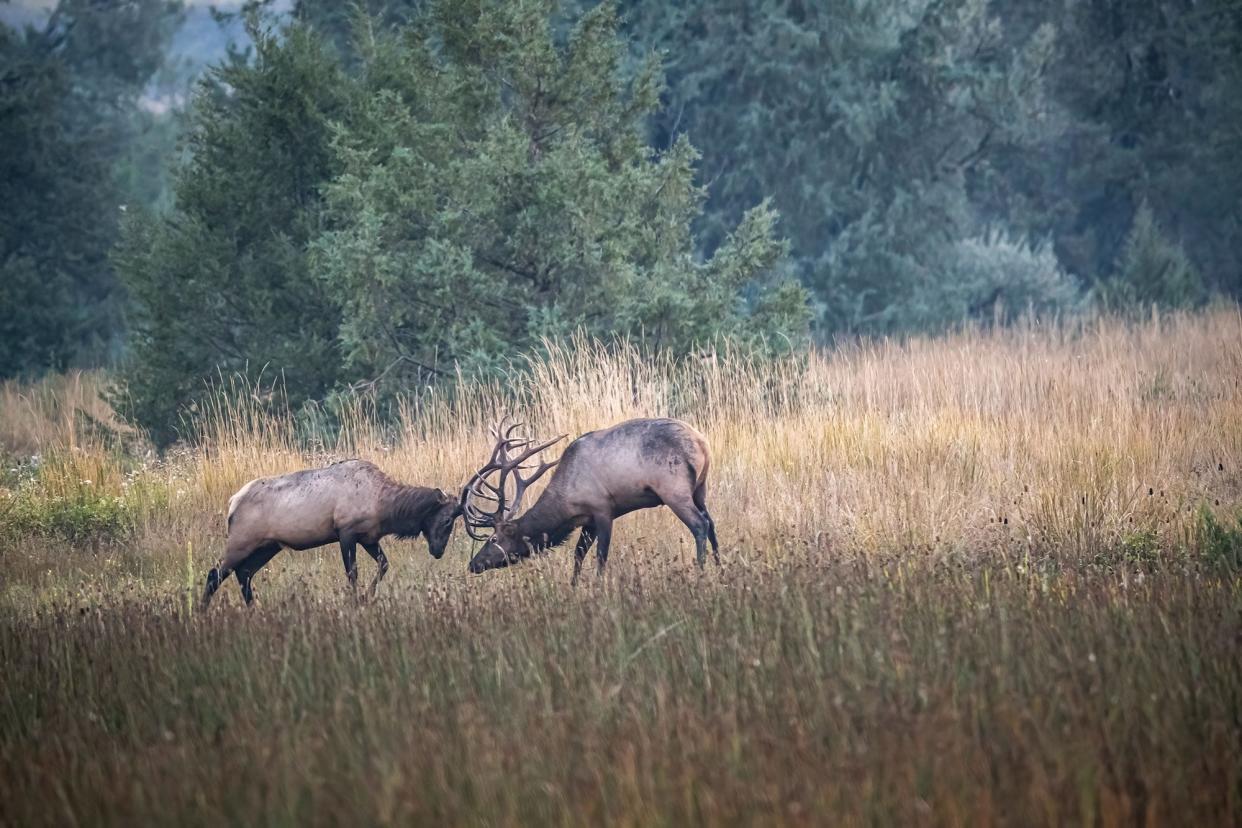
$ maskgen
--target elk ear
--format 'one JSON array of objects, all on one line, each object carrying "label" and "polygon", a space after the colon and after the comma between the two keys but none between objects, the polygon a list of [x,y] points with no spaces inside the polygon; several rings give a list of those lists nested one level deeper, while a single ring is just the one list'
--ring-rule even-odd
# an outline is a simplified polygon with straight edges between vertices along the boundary
[{"label": "elk ear", "polygon": [[436,495],[438,500],[442,505],[446,505],[453,500],[444,490],[437,488],[436,491]]}]

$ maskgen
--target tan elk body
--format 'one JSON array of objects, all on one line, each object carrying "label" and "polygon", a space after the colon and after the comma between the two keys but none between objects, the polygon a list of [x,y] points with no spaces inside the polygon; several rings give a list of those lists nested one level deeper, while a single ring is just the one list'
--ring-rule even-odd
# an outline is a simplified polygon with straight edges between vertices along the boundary
[{"label": "tan elk body", "polygon": [[283,548],[305,550],[338,541],[350,587],[356,586],[356,545],[361,545],[377,562],[379,569],[369,589],[373,593],[389,567],[379,541],[385,536],[412,537],[423,533],[433,557],[441,558],[460,509],[455,499],[439,489],[405,485],[392,479],[371,462],[351,459],[320,468],[252,480],[229,499],[226,551],[216,567],[209,572],[202,603],[205,608],[221,582],[234,573],[247,603],[253,600],[251,582],[255,574]]},{"label": "tan elk body", "polygon": [[[497,428],[497,442],[491,461],[476,473],[461,495],[466,525],[473,538],[485,539],[475,531],[489,527],[494,531],[470,563],[470,570],[476,573],[507,565],[536,551],[561,544],[575,528],[582,527],[576,549],[573,582],[578,580],[582,561],[594,541],[600,571],[607,561],[613,520],[636,510],[667,505],[690,530],[696,542],[697,564],[703,566],[707,541],[711,543],[714,558],[720,562],[714,522],[705,505],[710,453],[706,438],[686,422],[665,418],[642,418],[585,434],[569,445],[557,462],[541,464],[531,475],[524,463],[557,440],[531,447],[533,441],[511,438],[514,426],[502,434]],[[524,513],[517,515],[525,488],[554,465],[556,469],[541,497]],[[493,485],[486,478],[494,471],[500,471],[499,484]],[[514,493],[510,499],[506,487],[508,478],[514,481]],[[487,501],[495,505],[489,512],[482,504]]]}]

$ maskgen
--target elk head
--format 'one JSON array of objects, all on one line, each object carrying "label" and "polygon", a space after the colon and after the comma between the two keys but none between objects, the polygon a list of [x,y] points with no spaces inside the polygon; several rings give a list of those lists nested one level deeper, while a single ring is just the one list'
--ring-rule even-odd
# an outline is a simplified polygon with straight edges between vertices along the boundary
[{"label": "elk head", "polygon": [[[564,435],[536,445],[533,439],[514,436],[521,423],[506,427],[503,419],[491,432],[497,441],[489,461],[474,474],[461,493],[460,505],[466,530],[474,540],[484,541],[484,545],[469,563],[469,570],[475,574],[491,569],[506,566],[530,555],[532,550],[528,540],[522,536],[516,518],[527,488],[560,461],[530,463],[533,457],[562,439]],[[495,485],[487,478],[497,471],[498,475]],[[514,493],[508,495],[510,482]]]},{"label": "elk head", "polygon": [[436,508],[424,522],[422,532],[427,542],[429,551],[433,558],[439,559],[443,556],[452,532],[454,522],[462,512],[462,506],[456,499],[441,490],[436,490],[437,503]]}]

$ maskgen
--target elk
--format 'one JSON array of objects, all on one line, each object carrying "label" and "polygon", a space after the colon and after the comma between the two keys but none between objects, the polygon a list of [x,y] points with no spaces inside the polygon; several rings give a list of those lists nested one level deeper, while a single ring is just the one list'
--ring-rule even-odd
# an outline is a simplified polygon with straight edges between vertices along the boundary
[{"label": "elk", "polygon": [[229,499],[226,552],[208,574],[201,604],[204,611],[221,583],[231,574],[235,574],[247,606],[253,601],[252,578],[283,548],[304,550],[338,541],[350,589],[357,592],[356,548],[360,543],[380,567],[367,592],[372,597],[390,566],[379,541],[388,534],[407,539],[423,534],[433,559],[443,556],[456,518],[461,512],[458,501],[440,489],[405,485],[392,479],[372,463],[361,460],[346,460],[321,468],[251,480]]},{"label": "elk", "polygon": [[[506,566],[532,554],[562,544],[575,528],[582,527],[576,546],[572,584],[577,585],[583,559],[595,542],[598,573],[604,572],[615,519],[631,512],[666,504],[694,535],[698,567],[704,566],[707,541],[711,544],[714,560],[720,564],[714,522],[706,507],[706,480],[711,457],[704,435],[678,419],[635,419],[582,435],[567,447],[559,460],[532,465],[528,461],[567,435],[534,446],[534,441],[512,436],[520,424],[504,429],[504,421],[493,432],[497,441],[490,460],[474,474],[462,491],[460,501],[465,527],[472,538],[486,543],[468,564],[472,574]],[[557,467],[542,495],[525,513],[518,515],[526,489],[552,467]],[[487,476],[499,471],[499,480],[493,485]],[[512,481],[512,498],[507,492]]]}]

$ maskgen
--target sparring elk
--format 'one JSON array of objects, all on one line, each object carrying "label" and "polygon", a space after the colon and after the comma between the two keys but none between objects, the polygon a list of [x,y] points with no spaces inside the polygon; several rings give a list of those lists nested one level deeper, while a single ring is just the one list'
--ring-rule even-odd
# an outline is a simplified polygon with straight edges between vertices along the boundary
[{"label": "sparring elk", "polygon": [[205,610],[217,588],[231,574],[235,574],[246,604],[253,602],[252,577],[282,549],[304,550],[338,541],[350,589],[357,591],[356,546],[361,545],[380,567],[367,592],[372,596],[390,566],[379,541],[389,534],[408,539],[423,534],[433,559],[443,555],[460,509],[457,500],[439,489],[405,485],[392,479],[369,461],[347,460],[324,467],[273,477],[255,479],[244,485],[229,501],[226,554],[208,574],[201,607]]},{"label": "sparring elk", "polygon": [[[535,445],[534,441],[512,436],[518,425],[495,429],[496,444],[490,459],[463,488],[460,500],[466,530],[474,539],[487,542],[468,564],[473,574],[509,565],[533,553],[562,544],[575,528],[582,528],[576,546],[572,584],[577,584],[583,559],[595,542],[598,571],[602,573],[607,559],[614,520],[636,510],[667,505],[689,529],[695,540],[697,565],[703,566],[708,541],[716,563],[720,564],[714,522],[706,507],[706,482],[710,459],[706,438],[691,426],[677,419],[636,419],[583,435],[569,445],[557,461],[535,463],[531,459],[566,436]],[[527,511],[518,515],[526,488],[551,468],[557,467],[543,493]],[[488,477],[498,471],[499,479],[493,484]]]}]

